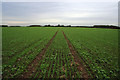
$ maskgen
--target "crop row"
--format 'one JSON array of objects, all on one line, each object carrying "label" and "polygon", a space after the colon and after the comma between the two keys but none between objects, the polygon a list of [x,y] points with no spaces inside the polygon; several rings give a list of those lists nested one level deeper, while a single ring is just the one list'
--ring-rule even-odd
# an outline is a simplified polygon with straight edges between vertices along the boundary
[{"label": "crop row", "polygon": [[[24,50],[20,52],[15,54],[14,56],[10,57],[9,56],[9,55],[7,57],[7,54],[10,54],[10,53],[5,54],[6,56],[4,57],[3,55],[3,61],[4,59],[3,65],[3,69],[2,67],[3,71],[3,78],[13,78],[17,76],[22,73],[23,73],[23,72],[31,61],[36,57],[36,55],[40,53],[41,51],[52,37],[55,33],[57,31],[55,30],[50,30],[50,34],[48,31],[46,34],[44,34],[40,31],[42,31],[40,28],[38,35],[39,33],[39,38],[37,37],[35,37],[39,40],[33,44],[31,43],[33,41],[31,41],[25,46],[29,46],[27,45],[31,44],[33,45],[29,45],[31,46],[25,48]],[[25,36],[29,36],[31,35],[26,35],[26,32],[25,34],[24,32]],[[21,48],[19,46],[18,50]],[[25,38],[20,37],[23,39]],[[32,37],[31,39],[33,40]],[[20,45],[16,45],[18,46]],[[4,55],[4,53],[2,54]]]},{"label": "crop row", "polygon": [[[71,42],[75,48],[77,50],[78,54],[79,57],[83,57],[83,59],[87,64],[88,65],[89,65],[92,70],[97,78],[116,78],[118,75],[119,68],[118,67],[118,50],[117,52],[118,48],[117,45],[118,43],[117,38],[118,38],[117,34],[117,30],[101,29],[92,29],[94,30],[87,29],[83,29],[77,28],[75,29],[64,29],[64,31],[66,34],[68,38]],[[110,39],[112,40],[109,40]]]},{"label": "crop row", "polygon": [[52,43],[45,54],[42,61],[40,61],[40,62],[37,68],[36,67],[36,72],[34,72],[34,74],[30,77],[33,78],[78,78],[82,77],[79,75],[82,74],[78,71],[76,66],[77,66],[74,61],[73,58],[72,54],[71,54],[66,41],[61,31],[59,31]]}]

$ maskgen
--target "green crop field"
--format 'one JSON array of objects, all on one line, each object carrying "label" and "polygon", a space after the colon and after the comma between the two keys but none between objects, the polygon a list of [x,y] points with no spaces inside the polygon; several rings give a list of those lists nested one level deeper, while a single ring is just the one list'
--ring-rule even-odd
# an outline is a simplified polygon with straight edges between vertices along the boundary
[{"label": "green crop field", "polygon": [[101,79],[110,78],[118,78],[119,67],[118,64],[118,29],[110,29],[90,28],[77,28],[49,27],[5,27],[7,28],[2,28],[2,72],[3,78],[66,78],[64,79],[71,78],[97,78]]}]

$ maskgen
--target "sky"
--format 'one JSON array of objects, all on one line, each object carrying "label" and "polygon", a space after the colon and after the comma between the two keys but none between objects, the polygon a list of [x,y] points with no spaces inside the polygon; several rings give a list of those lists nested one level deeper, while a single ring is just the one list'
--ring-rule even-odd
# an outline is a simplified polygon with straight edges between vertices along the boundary
[{"label": "sky", "polygon": [[111,25],[118,25],[118,3],[117,1],[103,2],[94,2],[96,1],[90,2],[74,2],[76,1],[68,2],[9,2],[5,1],[7,2],[2,2],[2,24],[13,25],[22,25],[22,26],[26,25],[37,24],[44,25],[48,24],[55,25],[59,24],[64,25],[100,25],[98,24],[102,25],[106,24]]}]

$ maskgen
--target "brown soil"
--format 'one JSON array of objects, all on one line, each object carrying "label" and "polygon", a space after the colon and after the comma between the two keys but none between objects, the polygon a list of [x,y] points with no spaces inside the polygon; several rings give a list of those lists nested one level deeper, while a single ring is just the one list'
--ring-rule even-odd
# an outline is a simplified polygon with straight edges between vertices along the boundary
[{"label": "brown soil", "polygon": [[80,72],[82,72],[82,77],[80,78],[85,78],[86,79],[91,78],[91,77],[86,70],[86,67],[84,66],[83,65],[78,56],[77,57],[77,52],[76,51],[70,42],[67,38],[64,32],[62,31],[65,38],[68,44],[70,50],[73,56],[75,63],[79,64],[78,67],[77,67]]},{"label": "brown soil", "polygon": [[[27,56],[33,53],[33,50],[31,50],[27,53],[26,53],[20,57],[18,58],[17,59],[14,64],[14,65],[18,63],[23,59],[26,54]],[[42,41],[41,43],[33,48],[38,49],[39,45],[43,43]],[[37,42],[36,41],[36,43],[37,43]]]},{"label": "brown soil", "polygon": [[37,67],[39,62],[43,56],[50,45],[57,34],[58,31],[57,31],[50,41],[49,41],[45,47],[46,48],[42,48],[44,49],[40,52],[42,53],[39,53],[36,57],[31,63],[31,64],[28,65],[27,70],[27,71],[23,73],[20,77],[21,78],[30,78],[31,75],[35,72],[36,68]]}]

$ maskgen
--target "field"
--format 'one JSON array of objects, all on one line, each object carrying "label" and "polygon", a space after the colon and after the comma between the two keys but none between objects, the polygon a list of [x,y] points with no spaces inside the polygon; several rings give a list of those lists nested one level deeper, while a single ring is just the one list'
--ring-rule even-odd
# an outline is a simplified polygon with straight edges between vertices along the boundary
[{"label": "field", "polygon": [[23,27],[19,28],[19,27],[12,28],[8,27],[9,28],[2,28],[2,58],[2,74],[3,78],[66,78],[64,79],[73,78],[98,78],[102,79],[107,78],[118,78],[119,67],[118,66],[118,29],[112,29],[82,28],[64,28],[60,27],[56,28],[52,27],[45,27],[47,28],[41,27]]}]

